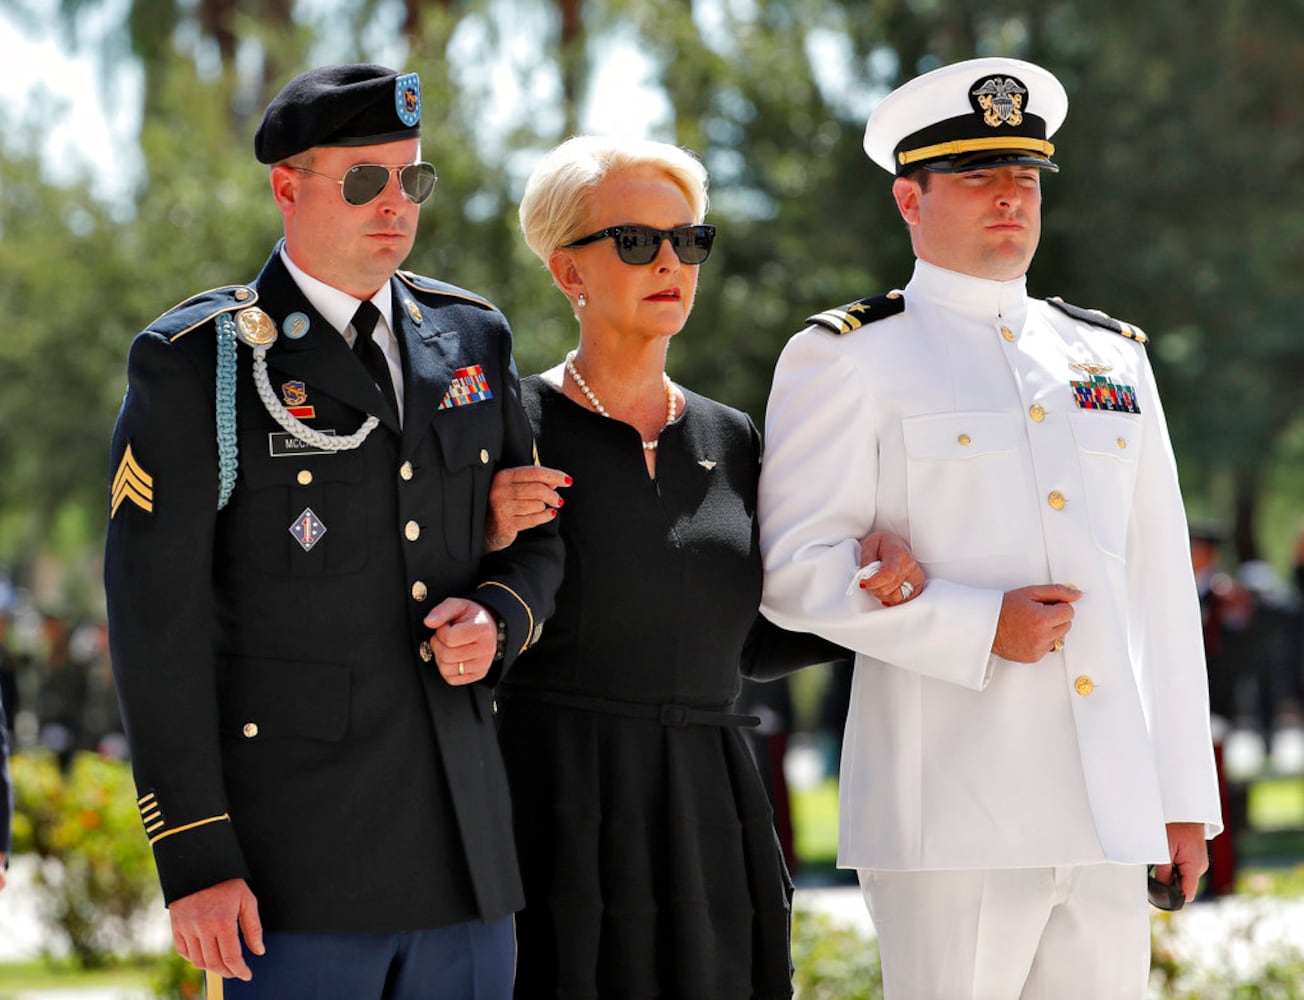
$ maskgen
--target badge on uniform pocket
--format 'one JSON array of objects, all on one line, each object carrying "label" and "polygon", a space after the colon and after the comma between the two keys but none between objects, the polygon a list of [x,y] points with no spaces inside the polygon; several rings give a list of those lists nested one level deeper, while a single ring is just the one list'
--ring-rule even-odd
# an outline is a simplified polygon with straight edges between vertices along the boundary
[{"label": "badge on uniform pocket", "polygon": [[306,508],[288,529],[292,535],[305,552],[310,551],[327,531],[326,526],[320,521],[311,508]]},{"label": "badge on uniform pocket", "polygon": [[477,364],[456,369],[451,383],[438,408],[442,410],[467,405],[486,400],[492,399],[493,395],[483,371],[482,366]]},{"label": "badge on uniform pocket", "polygon": [[1105,373],[1111,370],[1111,366],[1086,362],[1076,362],[1069,366],[1087,374],[1089,380],[1083,381],[1070,380],[1070,385],[1074,393],[1075,402],[1079,408],[1085,409],[1140,414],[1140,410],[1136,400],[1135,388],[1108,380]]}]

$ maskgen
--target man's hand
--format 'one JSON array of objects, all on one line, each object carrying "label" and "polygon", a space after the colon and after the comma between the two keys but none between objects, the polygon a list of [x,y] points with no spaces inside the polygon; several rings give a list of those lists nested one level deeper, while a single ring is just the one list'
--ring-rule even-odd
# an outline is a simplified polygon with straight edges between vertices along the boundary
[{"label": "man's hand", "polygon": [[1195,898],[1200,878],[1208,868],[1208,855],[1203,823],[1167,823],[1166,828],[1171,864],[1156,865],[1155,878],[1164,883],[1170,882],[1173,863],[1180,869],[1181,885],[1184,897],[1188,902]]},{"label": "man's hand", "polygon": [[174,941],[178,954],[198,968],[212,971],[226,978],[252,980],[252,973],[243,958],[238,928],[251,952],[259,956],[265,953],[256,900],[244,879],[227,880],[174,901],[169,907]]},{"label": "man's hand", "polygon": [[560,471],[538,466],[523,466],[499,470],[493,478],[488,496],[484,543],[485,554],[504,549],[514,541],[518,533],[553,519],[565,501],[555,490],[571,485],[571,477]]},{"label": "man's hand", "polygon": [[[922,590],[925,583],[925,574],[914,558],[909,545],[899,536],[892,532],[874,531],[861,542],[860,564],[862,568],[876,561],[882,562],[881,568],[871,576],[861,582],[862,589],[869,590],[882,604],[890,606],[904,603]],[[906,589],[909,596],[902,592],[902,584],[910,584]]]},{"label": "man's hand", "polygon": [[497,645],[497,623],[495,617],[483,606],[467,599],[454,597],[443,600],[426,615],[423,623],[433,630],[430,643],[440,675],[451,685],[464,685],[483,678],[491,668]]},{"label": "man's hand", "polygon": [[1058,639],[1060,644],[1071,628],[1074,612],[1071,604],[1083,595],[1076,588],[1053,584],[1031,586],[1007,592],[1004,597],[991,650],[998,656],[1016,662],[1035,663],[1054,648]]}]

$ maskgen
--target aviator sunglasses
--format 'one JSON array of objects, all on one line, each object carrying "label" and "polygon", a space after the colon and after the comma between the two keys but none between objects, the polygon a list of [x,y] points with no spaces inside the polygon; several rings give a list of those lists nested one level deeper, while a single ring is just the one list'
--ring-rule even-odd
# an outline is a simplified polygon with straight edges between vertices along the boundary
[{"label": "aviator sunglasses", "polygon": [[435,167],[426,161],[400,166],[376,164],[358,164],[350,167],[341,180],[303,166],[293,166],[295,170],[323,177],[338,182],[344,201],[352,206],[362,206],[376,199],[386,188],[392,174],[398,173],[402,193],[407,200],[419,205],[428,199],[433,192],[437,179]]},{"label": "aviator sunglasses", "polygon": [[711,251],[716,232],[713,225],[690,225],[668,230],[662,230],[640,224],[624,224],[607,228],[583,237],[565,245],[567,249],[581,247],[609,237],[613,239],[619,257],[624,263],[632,265],[647,265],[658,256],[662,240],[668,240],[674,253],[682,263],[693,265],[705,262]]}]

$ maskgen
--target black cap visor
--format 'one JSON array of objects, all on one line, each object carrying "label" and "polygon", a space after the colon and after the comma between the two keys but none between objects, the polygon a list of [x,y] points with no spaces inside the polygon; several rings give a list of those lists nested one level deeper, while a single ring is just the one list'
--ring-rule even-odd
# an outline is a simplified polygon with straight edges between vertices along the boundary
[{"label": "black cap visor", "polygon": [[965,155],[943,158],[918,164],[918,166],[935,173],[958,173],[1002,167],[1020,166],[1036,168],[1058,173],[1059,167],[1047,156],[1027,150],[986,150]]}]

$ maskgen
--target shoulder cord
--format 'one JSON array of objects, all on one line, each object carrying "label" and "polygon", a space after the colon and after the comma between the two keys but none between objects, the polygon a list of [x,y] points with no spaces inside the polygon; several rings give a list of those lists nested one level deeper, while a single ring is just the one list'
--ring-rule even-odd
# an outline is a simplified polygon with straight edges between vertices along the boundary
[{"label": "shoulder cord", "polygon": [[[225,506],[234,487],[238,468],[238,445],[235,432],[236,423],[235,408],[236,324],[229,312],[218,316],[217,432],[220,470],[219,510]],[[253,346],[253,376],[258,394],[269,414],[286,431],[304,443],[320,450],[343,451],[358,448],[379,423],[377,416],[369,414],[358,430],[349,435],[328,435],[309,427],[289,413],[276,397],[270,383],[265,359],[269,345]]]}]

